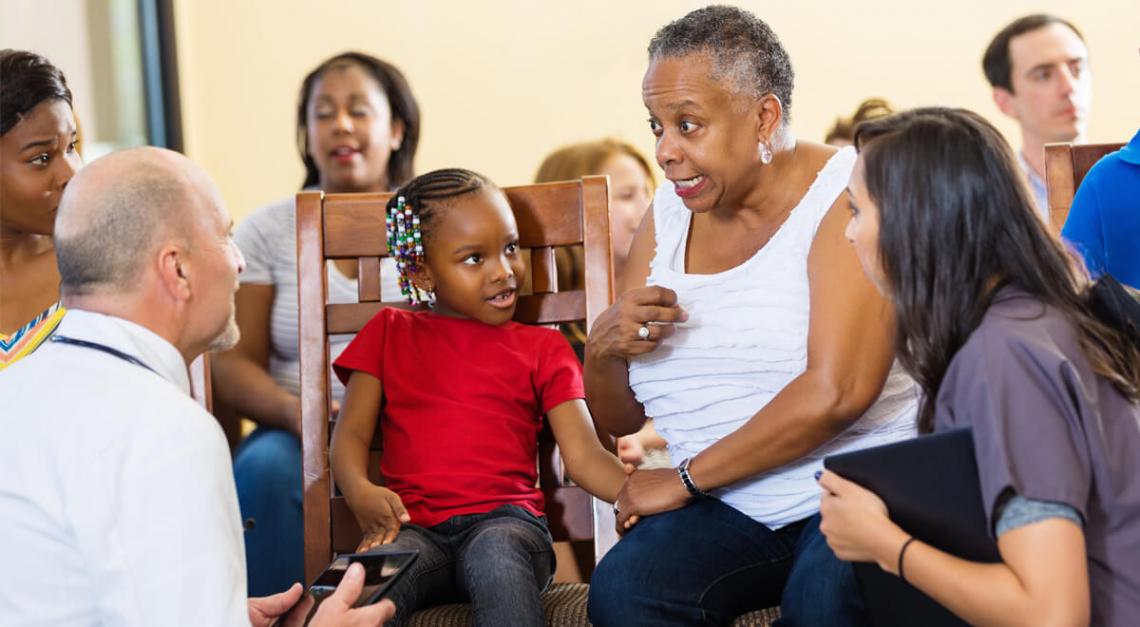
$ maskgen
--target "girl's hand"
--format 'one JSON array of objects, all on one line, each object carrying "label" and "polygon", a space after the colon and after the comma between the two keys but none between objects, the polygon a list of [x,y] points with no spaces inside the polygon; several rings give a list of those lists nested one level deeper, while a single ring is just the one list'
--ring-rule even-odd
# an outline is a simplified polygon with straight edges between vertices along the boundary
[{"label": "girl's hand", "polygon": [[818,481],[823,489],[820,508],[821,518],[820,529],[832,549],[839,558],[846,561],[876,562],[885,570],[893,574],[897,568],[897,555],[902,543],[910,537],[890,520],[886,505],[876,494],[834,473],[825,470]]},{"label": "girl's hand", "polygon": [[[633,289],[621,295],[616,302],[600,314],[593,324],[587,342],[586,353],[597,358],[613,358],[625,360],[654,350],[662,339],[674,333],[674,323],[687,320],[687,314],[676,303],[677,298],[675,291],[659,286],[648,286]],[[648,336],[643,338],[638,334],[644,326],[648,331]]]},{"label": "girl's hand", "polygon": [[393,491],[383,487],[374,485],[359,492],[349,504],[362,531],[363,538],[356,552],[364,552],[381,545],[393,542],[396,538],[402,523],[410,523],[410,518],[399,496]]},{"label": "girl's hand", "polygon": [[645,455],[645,449],[640,439],[638,434],[631,435],[618,438],[617,443],[617,453],[618,457],[623,463],[635,466],[639,466],[643,463]]}]

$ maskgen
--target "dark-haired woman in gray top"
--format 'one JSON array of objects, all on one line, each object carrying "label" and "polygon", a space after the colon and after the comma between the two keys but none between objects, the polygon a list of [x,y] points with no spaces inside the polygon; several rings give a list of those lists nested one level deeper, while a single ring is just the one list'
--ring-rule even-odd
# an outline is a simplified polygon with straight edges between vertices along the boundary
[{"label": "dark-haired woman in gray top", "polygon": [[995,129],[971,111],[922,109],[863,124],[855,136],[860,153],[849,189],[852,217],[847,231],[867,275],[895,302],[900,359],[926,392],[919,419],[920,432],[972,426],[984,506],[1003,561],[989,565],[960,559],[913,538],[891,521],[878,496],[829,472],[823,475],[822,531],[841,559],[875,562],[922,590],[971,624],[1134,625],[1140,616],[1140,349],[1095,315],[1088,304],[1088,277],[1037,217],[1012,152]]}]

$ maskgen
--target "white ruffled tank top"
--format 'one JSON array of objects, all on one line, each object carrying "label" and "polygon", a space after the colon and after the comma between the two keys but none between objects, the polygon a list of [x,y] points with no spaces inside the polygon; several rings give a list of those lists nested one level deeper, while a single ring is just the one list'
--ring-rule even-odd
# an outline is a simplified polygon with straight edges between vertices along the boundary
[{"label": "white ruffled tank top", "polygon": [[[647,283],[673,289],[689,318],[653,352],[629,361],[629,385],[668,444],[671,458],[677,461],[697,455],[711,444],[738,429],[806,368],[809,313],[808,253],[821,220],[846,187],[857,155],[853,148],[843,148],[829,159],[801,200],[765,246],[740,266],[715,274],[687,274],[684,270],[685,246],[692,216],[668,181],[657,189],[653,206],[657,247]],[[825,456],[914,437],[918,388],[895,362],[879,399],[853,426],[833,440],[798,461],[713,491],[716,497],[773,530],[817,513],[821,491],[814,477]]]}]

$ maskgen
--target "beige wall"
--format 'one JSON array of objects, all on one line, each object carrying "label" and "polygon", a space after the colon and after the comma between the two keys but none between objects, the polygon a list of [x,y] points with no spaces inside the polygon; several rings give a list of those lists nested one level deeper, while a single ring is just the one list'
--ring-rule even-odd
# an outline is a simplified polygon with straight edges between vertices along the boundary
[{"label": "beige wall", "polygon": [[[418,172],[455,164],[481,170],[503,185],[529,182],[542,156],[562,143],[612,135],[630,140],[650,155],[652,148],[639,89],[648,38],[664,23],[701,4],[676,0],[533,2],[505,0],[396,2],[373,0],[175,0],[187,152],[216,177],[234,214],[240,218],[258,205],[295,192],[303,174],[292,139],[297,92],[302,75],[323,58],[347,49],[360,49],[392,61],[405,71],[422,105],[424,121]],[[789,49],[797,74],[792,123],[801,138],[819,139],[837,114],[847,115],[862,98],[878,94],[903,107],[940,103],[972,108],[992,118],[1017,146],[1016,128],[993,107],[979,66],[982,49],[996,30],[1016,16],[1044,9],[1068,17],[1082,28],[1092,50],[1095,96],[1090,141],[1124,141],[1140,124],[1136,100],[1140,92],[1140,14],[1135,0],[1041,1],[964,0],[928,3],[911,0],[864,0],[860,2],[741,2],[770,23]]]},{"label": "beige wall", "polygon": [[[26,50],[43,55],[64,72],[73,94],[73,105],[76,115],[83,121],[85,133],[91,133],[98,122],[95,112],[93,78],[87,18],[87,6],[83,0],[45,0],[41,1],[0,0],[0,48],[12,48]],[[68,15],[72,18],[61,22],[50,19],[52,15]]]},{"label": "beige wall", "polygon": [[139,145],[146,142],[145,118],[142,91],[141,60],[137,34],[136,0],[0,0],[0,47],[28,50],[44,56],[63,71],[73,95],[73,106],[83,133],[83,156],[89,160],[121,147]]}]

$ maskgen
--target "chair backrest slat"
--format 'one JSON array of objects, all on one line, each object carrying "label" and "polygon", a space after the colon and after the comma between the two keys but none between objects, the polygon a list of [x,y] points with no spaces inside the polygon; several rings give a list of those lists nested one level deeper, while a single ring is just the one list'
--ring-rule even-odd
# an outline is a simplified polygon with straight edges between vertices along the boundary
[{"label": "chair backrest slat", "polygon": [[336,303],[326,305],[328,333],[333,334],[353,334],[357,332],[386,305],[380,302],[368,302],[366,303]]},{"label": "chair backrest slat", "polygon": [[324,247],[326,256],[330,258],[350,258],[366,256],[387,257],[387,245],[384,208],[391,194],[332,194],[325,196],[323,211],[324,235]]},{"label": "chair backrest slat", "polygon": [[531,252],[531,277],[533,294],[558,292],[558,286],[555,251],[554,247],[546,246],[534,248]]},{"label": "chair backrest slat", "polygon": [[357,264],[358,298],[360,302],[380,302],[381,296],[380,257],[359,257]]},{"label": "chair backrest slat", "polygon": [[[583,213],[583,195],[579,182],[561,183],[538,184],[504,189],[516,218],[520,235],[520,247],[533,248],[547,246],[564,246],[584,243],[584,225],[580,217]],[[550,207],[562,207],[557,211],[550,211]],[[604,176],[601,185],[605,186]]]},{"label": "chair backrest slat", "polygon": [[563,292],[536,294],[520,297],[516,309],[515,320],[526,324],[547,325],[583,320],[587,300],[585,291],[580,290]]},{"label": "chair backrest slat", "polygon": [[1068,215],[1075,193],[1084,177],[1095,163],[1104,156],[1121,148],[1124,144],[1083,144],[1058,143],[1046,145],[1046,184],[1049,209],[1050,225],[1058,234],[1063,227]]}]

